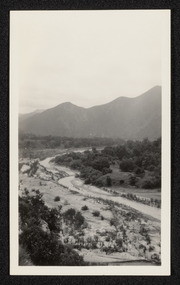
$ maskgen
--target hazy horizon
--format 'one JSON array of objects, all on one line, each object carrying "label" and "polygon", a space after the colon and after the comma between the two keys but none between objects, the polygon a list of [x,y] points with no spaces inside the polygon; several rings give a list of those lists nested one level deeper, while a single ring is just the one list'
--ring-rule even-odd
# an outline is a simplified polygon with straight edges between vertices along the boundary
[{"label": "hazy horizon", "polygon": [[19,12],[13,11],[11,15],[11,32],[13,40],[12,45],[14,60],[16,63],[16,75],[18,88],[19,108],[20,113],[29,113],[36,109],[47,109],[64,102],[71,102],[76,105],[87,108],[97,105],[107,103],[121,96],[130,97],[135,97],[143,93],[154,86],[161,85],[161,53],[162,19],[160,11],[150,10],[137,10],[133,11],[117,10],[111,11],[23,11]]},{"label": "hazy horizon", "polygon": [[58,104],[54,106],[47,107],[46,109],[35,109],[30,112],[23,113],[19,113],[19,115],[23,115],[31,113],[38,111],[43,111],[41,112],[48,110],[48,109],[52,109],[59,105],[66,103],[70,103],[78,107],[81,107],[86,109],[91,108],[97,106],[104,105],[114,101],[117,100],[117,99],[122,97],[123,98],[136,98],[142,95],[148,91],[154,88],[158,87],[162,88],[161,87],[160,85],[155,85],[157,86],[154,86],[144,92],[143,93],[133,97],[127,96],[120,96],[108,102],[100,104],[95,105],[88,107],[84,107],[73,103],[69,101],[65,101]]}]

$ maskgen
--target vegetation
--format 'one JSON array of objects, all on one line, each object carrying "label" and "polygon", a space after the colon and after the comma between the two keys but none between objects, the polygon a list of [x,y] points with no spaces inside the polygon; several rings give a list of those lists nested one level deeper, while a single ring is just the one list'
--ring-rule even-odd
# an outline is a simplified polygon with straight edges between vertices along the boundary
[{"label": "vegetation", "polygon": [[85,204],[84,206],[82,206],[81,210],[85,211],[89,209],[88,208]]},{"label": "vegetation", "polygon": [[100,138],[96,137],[90,138],[80,138],[52,136],[39,136],[31,134],[21,133],[19,135],[19,147],[23,152],[23,154],[25,154],[29,151],[33,149],[49,149],[62,148],[60,149],[69,148],[91,147],[94,147],[111,146],[115,144],[119,144],[124,143],[122,139]]},{"label": "vegetation", "polygon": [[[31,196],[27,190],[22,197],[19,197],[20,228],[21,232],[19,238],[19,242],[22,249],[23,247],[23,253],[21,249],[19,260],[20,264],[24,263],[23,259],[27,259],[35,265],[84,265],[83,258],[78,255],[74,250],[67,246],[63,244],[58,238],[58,234],[61,228],[61,220],[62,216],[61,211],[61,207],[49,209],[44,203],[42,198],[42,194],[37,190]],[[82,223],[83,217],[76,212],[77,222],[76,222],[79,227]]]},{"label": "vegetation", "polygon": [[56,202],[60,201],[60,197],[58,196],[57,195],[54,199],[55,203]]},{"label": "vegetation", "polygon": [[71,208],[67,210],[63,215],[64,220],[66,223],[67,224],[72,226],[73,225],[75,229],[80,229],[83,225],[85,221],[84,217],[82,215],[79,211],[77,211],[74,209]]},{"label": "vegetation", "polygon": [[148,205],[153,206],[159,208],[161,207],[161,201],[157,199],[149,198],[145,198],[139,197],[135,194],[129,193],[126,194],[124,193],[120,195],[122,196],[122,197],[127,199],[142,203]]},{"label": "vegetation", "polygon": [[[44,203],[42,195],[39,190],[34,190],[28,191],[26,183],[26,188],[19,199],[20,230],[19,241],[20,246],[19,257],[19,265],[85,265],[83,259],[74,249],[81,251],[82,256],[84,253],[83,249],[91,250],[95,249],[106,254],[110,254],[114,252],[127,252],[136,256],[145,258],[156,264],[160,264],[160,247],[152,236],[156,233],[158,242],[160,238],[158,224],[153,225],[151,218],[125,205],[100,198],[90,198],[95,200],[97,208],[91,206],[88,196],[82,199],[82,204],[78,206],[79,211],[71,207],[70,201],[67,197],[63,198],[61,203],[55,203],[57,208],[50,208]],[[113,186],[122,185],[125,192],[122,196],[127,199],[153,206],[160,207],[160,201],[155,196],[152,198],[142,198],[134,194],[134,187],[141,187],[146,189],[160,187],[160,163],[161,159],[160,154],[161,141],[159,140],[152,142],[145,140],[141,142],[128,141],[114,146],[110,145],[99,152],[94,145],[91,152],[87,150],[83,153],[69,153],[55,158],[55,163],[67,166],[77,170],[77,177],[81,177],[86,184],[92,184],[102,188],[113,195],[117,195],[119,190]],[[38,178],[37,164],[36,160],[31,160],[27,174],[25,179],[32,180]],[[95,232],[92,226],[94,221],[108,226],[99,227]],[[59,189],[58,192],[51,191],[55,202],[60,201],[60,197],[53,194],[59,195]],[[36,186],[41,188],[47,183],[42,180],[37,182]],[[77,194],[77,192],[68,188],[69,194]],[[141,189],[140,192],[156,192],[156,190],[149,191]],[[111,212],[111,216],[107,213],[106,210]],[[25,173],[21,171],[21,177]],[[22,191],[22,184],[20,179],[21,189]],[[131,193],[126,193],[129,189]]]},{"label": "vegetation", "polygon": [[[84,153],[73,152],[62,155],[55,158],[55,163],[64,165],[73,169],[80,171],[80,178],[84,179],[85,184],[92,184],[101,187],[117,185],[117,179],[118,181],[118,185],[125,185],[147,189],[161,188],[161,140],[159,139],[151,142],[147,138],[142,141],[128,141],[123,144],[115,146],[107,146],[101,151],[97,151],[95,147],[90,151],[84,151]],[[113,168],[117,165],[119,165],[119,176],[114,179]],[[122,179],[122,173],[129,173],[128,179]]]},{"label": "vegetation", "polygon": [[98,217],[100,216],[100,212],[96,210],[96,211],[93,212],[93,216]]}]

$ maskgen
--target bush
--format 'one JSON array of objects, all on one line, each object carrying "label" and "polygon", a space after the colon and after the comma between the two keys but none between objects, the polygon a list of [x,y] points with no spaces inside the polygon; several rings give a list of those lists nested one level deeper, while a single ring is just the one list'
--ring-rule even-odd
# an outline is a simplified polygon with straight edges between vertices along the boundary
[{"label": "bush", "polygon": [[106,183],[108,187],[112,186],[112,180],[110,176],[107,176],[106,179]]},{"label": "bush", "polygon": [[60,197],[58,196],[57,195],[54,199],[55,203],[56,202],[60,201]]},{"label": "bush", "polygon": [[85,204],[81,209],[81,210],[85,211],[89,209]]},{"label": "bush", "polygon": [[110,225],[112,226],[116,226],[117,224],[117,222],[115,218],[112,218],[110,221]]},{"label": "bush", "polygon": [[84,223],[85,219],[84,218],[80,212],[76,212],[76,210],[72,208],[70,209],[69,209],[63,214],[65,221],[69,222],[71,224],[75,224],[73,225],[77,228],[80,228]]},{"label": "bush", "polygon": [[64,213],[63,215],[65,220],[67,220],[71,222],[74,222],[75,218],[76,211],[74,210],[76,209],[71,208],[69,209],[65,212]]},{"label": "bush", "polygon": [[77,212],[75,216],[75,226],[76,228],[80,228],[84,223],[85,219],[80,212]]},{"label": "bush", "polygon": [[161,186],[161,181],[160,177],[154,177],[150,176],[148,177],[147,177],[142,180],[141,188],[148,189],[152,189],[157,188]]},{"label": "bush", "polygon": [[105,157],[100,157],[96,159],[93,161],[92,167],[97,170],[101,171],[105,168],[109,168],[110,166],[108,159]]},{"label": "bush", "polygon": [[64,245],[59,241],[57,236],[43,231],[38,227],[37,226],[33,226],[28,228],[20,235],[20,244],[21,244],[28,249],[27,250],[34,265],[44,266],[63,265],[84,265],[83,258],[79,256],[76,252]]},{"label": "bush", "polygon": [[139,175],[144,174],[144,171],[142,167],[136,167],[134,171],[135,173],[135,174]]},{"label": "bush", "polygon": [[90,184],[91,182],[90,178],[86,178],[84,182],[86,184]]},{"label": "bush", "polygon": [[26,266],[24,265],[30,266],[28,265],[33,265],[31,260],[30,257],[30,256],[25,249],[26,248],[23,248],[20,244],[19,249],[19,265],[22,266]]},{"label": "bush", "polygon": [[154,253],[155,254],[151,255],[151,258],[152,262],[153,262],[159,265],[160,263],[161,265],[161,261],[160,258],[158,254]]},{"label": "bush", "polygon": [[98,187],[102,187],[105,186],[103,182],[103,179],[101,178],[98,179],[93,182],[94,185]]},{"label": "bush", "polygon": [[121,238],[117,238],[116,241],[117,246],[121,248],[122,248],[123,244],[123,240]]},{"label": "bush", "polygon": [[100,216],[100,212],[98,211],[94,211],[93,214],[93,216],[98,217]]},{"label": "bush", "polygon": [[135,166],[133,161],[131,160],[133,159],[123,159],[120,163],[120,169],[125,172],[129,172],[133,171],[133,170]]},{"label": "bush", "polygon": [[108,168],[103,168],[102,171],[103,175],[105,175],[109,173],[112,173],[112,169]]},{"label": "bush", "polygon": [[154,246],[149,246],[149,252],[153,251],[155,248]]},{"label": "bush", "polygon": [[131,186],[135,186],[137,181],[136,177],[134,175],[129,178],[129,183]]}]

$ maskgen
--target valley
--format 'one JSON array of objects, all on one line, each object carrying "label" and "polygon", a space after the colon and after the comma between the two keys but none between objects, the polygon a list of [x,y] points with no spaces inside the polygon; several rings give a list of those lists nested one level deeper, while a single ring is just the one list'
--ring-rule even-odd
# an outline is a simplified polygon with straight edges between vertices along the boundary
[{"label": "valley", "polygon": [[[81,213],[84,218],[84,223],[80,228],[76,229],[73,224],[69,224],[62,220],[61,229],[59,236],[59,240],[64,244],[69,245],[79,254],[88,265],[116,265],[137,264],[145,265],[150,264],[160,264],[160,209],[125,199],[120,196],[120,191],[124,189],[119,186],[119,194],[114,194],[110,192],[108,188],[103,189],[92,185],[85,185],[83,180],[77,177],[78,171],[67,167],[58,165],[53,162],[54,157],[48,157],[42,160],[20,159],[21,167],[19,177],[20,184],[19,187],[19,195],[21,196],[24,190],[28,190],[31,196],[37,189],[43,195],[43,199],[46,205],[51,209],[61,207],[61,212],[65,213],[69,210],[73,209]],[[31,173],[26,170],[32,165],[37,160],[36,171]],[[83,153],[84,149],[78,149],[74,152]],[[67,152],[63,151],[61,155]]]}]

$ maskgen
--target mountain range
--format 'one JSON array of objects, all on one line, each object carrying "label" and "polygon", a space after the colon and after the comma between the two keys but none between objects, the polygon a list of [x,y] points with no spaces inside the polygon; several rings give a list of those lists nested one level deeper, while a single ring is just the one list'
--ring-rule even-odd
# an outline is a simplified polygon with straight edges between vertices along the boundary
[{"label": "mountain range", "polygon": [[30,133],[38,135],[50,135],[72,137],[110,137],[112,138],[119,137],[123,139],[142,139],[146,137],[150,139],[155,139],[161,136],[161,86],[156,86],[139,96],[134,98],[124,97],[120,97],[109,103],[88,108],[79,107],[69,102],[63,103],[53,108],[34,112],[29,114],[21,115],[19,119],[19,128],[20,132]]}]

